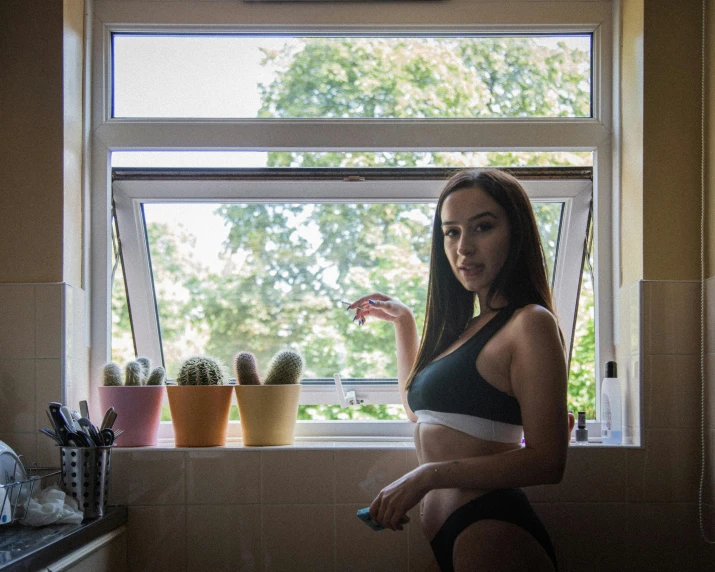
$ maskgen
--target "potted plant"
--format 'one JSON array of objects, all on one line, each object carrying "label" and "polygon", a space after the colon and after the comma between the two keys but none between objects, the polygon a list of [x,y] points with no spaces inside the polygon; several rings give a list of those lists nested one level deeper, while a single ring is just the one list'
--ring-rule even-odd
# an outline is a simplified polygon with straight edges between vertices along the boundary
[{"label": "potted plant", "polygon": [[126,364],[124,379],[119,365],[113,362],[103,366],[103,385],[98,388],[100,405],[104,412],[112,406],[118,415],[113,427],[115,431],[120,429],[124,431],[116,446],[129,447],[156,446],[165,388],[165,369],[160,366],[151,370],[151,361],[143,356]]},{"label": "potted plant", "polygon": [[176,447],[199,447],[222,446],[226,444],[226,435],[233,387],[225,384],[224,368],[217,359],[203,356],[188,358],[184,363],[176,379],[177,385],[166,385],[175,437]]},{"label": "potted plant", "polygon": [[248,352],[239,352],[234,359],[234,371],[237,379],[236,392],[244,446],[264,446],[289,445],[293,443],[300,395],[300,384],[303,368],[303,359],[297,352],[287,350],[277,353],[272,360],[267,374],[262,384],[254,356]]}]

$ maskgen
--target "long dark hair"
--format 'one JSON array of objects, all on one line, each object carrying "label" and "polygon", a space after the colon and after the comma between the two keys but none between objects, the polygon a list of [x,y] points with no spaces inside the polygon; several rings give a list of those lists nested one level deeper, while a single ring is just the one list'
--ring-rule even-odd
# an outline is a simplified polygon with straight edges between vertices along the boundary
[{"label": "long dark hair", "polygon": [[468,169],[457,172],[446,182],[438,201],[433,226],[426,312],[422,337],[415,363],[407,381],[406,388],[410,385],[416,374],[459,337],[474,314],[476,294],[465,289],[454,275],[444,249],[444,235],[442,229],[441,209],[446,198],[455,191],[465,189],[481,189],[504,209],[509,226],[509,251],[504,265],[497,275],[488,292],[486,302],[487,307],[480,310],[494,309],[491,304],[497,294],[503,296],[511,307],[521,307],[531,304],[539,304],[554,313],[546,261],[531,203],[524,189],[515,177],[496,169],[479,170]]}]

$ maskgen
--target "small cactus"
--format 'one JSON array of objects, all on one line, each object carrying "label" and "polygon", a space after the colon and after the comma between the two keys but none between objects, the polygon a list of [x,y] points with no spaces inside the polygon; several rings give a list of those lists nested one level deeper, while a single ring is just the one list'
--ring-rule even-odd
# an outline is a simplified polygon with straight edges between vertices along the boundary
[{"label": "small cactus", "polygon": [[142,386],[142,366],[140,362],[135,361],[131,361],[126,364],[125,369],[125,386]]},{"label": "small cactus", "polygon": [[141,364],[142,368],[141,383],[143,385],[147,384],[147,381],[149,377],[151,369],[151,360],[147,357],[137,357],[135,361]]},{"label": "small cactus", "polygon": [[166,377],[165,369],[159,365],[152,371],[147,380],[146,385],[150,386],[155,385],[164,385]]},{"label": "small cactus", "polygon": [[103,366],[103,386],[122,386],[122,378],[121,369],[119,365],[113,362],[112,362]]},{"label": "small cactus", "polygon": [[184,362],[176,379],[177,385],[223,385],[225,380],[223,368],[215,358],[198,356],[189,358]]},{"label": "small cactus", "polygon": [[290,350],[286,350],[278,353],[273,357],[264,381],[264,385],[289,384],[296,384],[300,383],[303,367],[303,359],[297,352]]},{"label": "small cactus", "polygon": [[255,356],[251,353],[247,351],[242,351],[237,353],[234,359],[234,372],[238,385],[261,385],[261,381],[258,369],[258,365]]}]

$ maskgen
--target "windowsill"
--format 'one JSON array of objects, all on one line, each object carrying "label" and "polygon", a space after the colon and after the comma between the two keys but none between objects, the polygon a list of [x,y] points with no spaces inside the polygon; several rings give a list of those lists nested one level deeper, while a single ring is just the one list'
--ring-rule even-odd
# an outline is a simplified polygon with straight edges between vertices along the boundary
[{"label": "windowsill", "polygon": [[[236,450],[261,451],[274,450],[284,450],[367,449],[396,449],[415,450],[413,439],[398,439],[382,437],[329,437],[297,438],[292,445],[272,446],[245,446],[241,439],[227,439],[225,446],[207,447],[176,447],[172,439],[160,439],[156,446],[140,447],[115,447],[114,452],[161,451],[180,451],[225,450],[229,451]],[[586,443],[578,443],[573,439],[569,444],[569,449],[638,449],[643,447],[638,445],[628,444],[607,444],[599,440],[593,439]]]},{"label": "windowsill", "polygon": [[[407,420],[379,421],[307,421],[299,420],[296,425],[295,440],[292,445],[255,447],[243,445],[240,421],[230,421],[228,425],[226,445],[215,447],[175,447],[173,427],[170,421],[161,421],[157,445],[150,447],[118,447],[118,449],[131,451],[146,450],[162,451],[215,449],[240,450],[258,450],[289,449],[293,450],[336,449],[405,449],[414,450],[413,423]],[[587,449],[642,448],[641,445],[630,443],[613,444],[603,443],[600,437],[591,437],[587,443],[583,443],[575,441],[575,433],[572,433],[569,447],[573,449]],[[600,435],[600,422],[589,419],[587,423],[590,434]]]},{"label": "windowsill", "polygon": [[601,449],[605,448],[610,449],[638,449],[643,448],[642,446],[633,444],[612,444],[604,443],[599,439],[589,439],[588,443],[576,442],[575,440],[571,440],[568,447],[575,449],[593,449],[597,448]]},{"label": "windowsill", "polygon": [[241,439],[227,439],[226,445],[213,447],[176,447],[173,440],[160,440],[156,446],[142,447],[117,447],[114,452],[160,451],[243,450],[263,451],[268,450],[283,450],[288,449],[292,450],[337,449],[401,449],[414,450],[414,442],[410,440],[404,440],[376,437],[372,438],[358,437],[320,437],[316,438],[296,439],[292,445],[270,446],[245,446]]}]

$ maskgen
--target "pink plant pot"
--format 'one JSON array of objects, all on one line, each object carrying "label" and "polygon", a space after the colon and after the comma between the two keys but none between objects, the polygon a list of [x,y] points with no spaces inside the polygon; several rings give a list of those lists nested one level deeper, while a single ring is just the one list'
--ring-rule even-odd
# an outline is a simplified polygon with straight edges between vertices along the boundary
[{"label": "pink plant pot", "polygon": [[115,441],[117,447],[129,447],[156,446],[157,438],[166,386],[142,386],[138,387],[116,386],[102,386],[98,388],[100,404],[103,412],[113,406],[118,415],[113,427],[116,432],[120,428],[125,432]]}]

